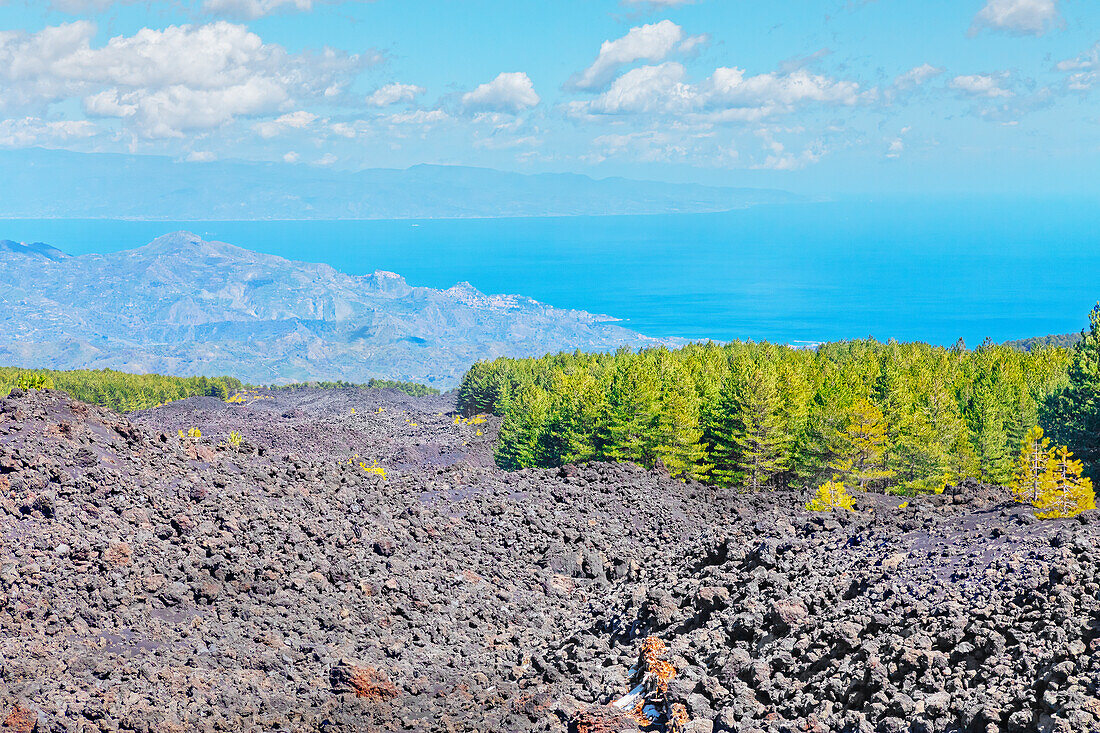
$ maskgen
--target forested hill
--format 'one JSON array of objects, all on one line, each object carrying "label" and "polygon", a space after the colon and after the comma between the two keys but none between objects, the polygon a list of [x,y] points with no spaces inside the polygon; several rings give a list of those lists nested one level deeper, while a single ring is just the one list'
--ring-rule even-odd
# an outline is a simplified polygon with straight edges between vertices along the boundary
[{"label": "forested hill", "polygon": [[1052,335],[1009,341],[1004,344],[1007,346],[1026,351],[1030,351],[1036,348],[1046,346],[1051,346],[1063,348],[1071,348],[1077,344],[1081,339],[1081,335],[1078,331],[1073,333]]}]

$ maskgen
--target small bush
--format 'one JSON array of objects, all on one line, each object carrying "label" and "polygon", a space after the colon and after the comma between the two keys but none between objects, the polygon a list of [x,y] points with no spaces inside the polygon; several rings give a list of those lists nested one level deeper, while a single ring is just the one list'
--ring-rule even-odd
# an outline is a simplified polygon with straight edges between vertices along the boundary
[{"label": "small bush", "polygon": [[820,486],[814,498],[806,504],[806,509],[812,511],[831,511],[837,509],[851,510],[854,506],[854,499],[848,494],[844,484],[830,481]]},{"label": "small bush", "polygon": [[201,430],[195,427],[187,429],[186,433],[182,429],[178,431],[178,434],[181,439],[189,439],[194,442],[199,440],[202,436]]},{"label": "small bush", "polygon": [[53,380],[49,375],[32,372],[25,372],[18,377],[17,382],[17,386],[24,389],[34,389],[38,390],[45,389],[54,389],[55,385]]}]

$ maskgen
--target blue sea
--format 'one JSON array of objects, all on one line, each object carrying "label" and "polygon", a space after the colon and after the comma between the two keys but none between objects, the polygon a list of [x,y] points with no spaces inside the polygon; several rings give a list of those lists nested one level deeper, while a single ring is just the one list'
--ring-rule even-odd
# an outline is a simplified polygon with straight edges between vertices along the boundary
[{"label": "blue sea", "polygon": [[356,275],[380,269],[402,273],[411,284],[443,288],[465,280],[486,293],[519,293],[553,305],[618,316],[627,326],[649,335],[803,343],[870,336],[951,344],[961,337],[972,347],[987,337],[996,341],[1079,330],[1100,294],[1100,201],[1079,199],[965,198],[907,198],[761,206],[722,214],[468,220],[155,222],[95,220],[0,220],[0,239],[46,242],[74,255],[137,247],[166,232],[184,229],[251,249],[295,259],[322,262]]}]

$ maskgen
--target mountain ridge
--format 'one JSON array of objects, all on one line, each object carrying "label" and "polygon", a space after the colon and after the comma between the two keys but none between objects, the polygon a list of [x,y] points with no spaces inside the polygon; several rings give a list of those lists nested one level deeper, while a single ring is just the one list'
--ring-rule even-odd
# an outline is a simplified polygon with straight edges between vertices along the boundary
[{"label": "mountain ridge", "polygon": [[173,232],[132,250],[71,256],[54,259],[45,255],[26,257],[24,244],[0,250],[0,361],[31,367],[61,369],[102,368],[181,375],[234,375],[253,383],[276,384],[314,380],[363,382],[375,377],[425,382],[444,389],[455,385],[469,365],[480,359],[533,355],[578,348],[612,349],[622,345],[637,347],[663,343],[617,325],[613,317],[547,305],[518,294],[484,294],[468,282],[440,290],[411,285],[397,273],[379,270],[367,275],[348,275],[326,264],[295,261],[218,242],[209,242],[189,232]]},{"label": "mountain ridge", "polygon": [[[799,201],[802,197],[775,189],[739,188],[634,180],[617,177],[598,179],[574,173],[516,173],[485,168],[423,164],[404,169],[375,168],[349,171],[300,164],[232,160],[194,163],[160,156],[76,152],[30,148],[0,152],[0,218],[127,219],[178,221],[242,220],[317,220],[477,218],[694,213],[713,213],[760,204]],[[71,175],[73,168],[82,171],[78,178]]]}]

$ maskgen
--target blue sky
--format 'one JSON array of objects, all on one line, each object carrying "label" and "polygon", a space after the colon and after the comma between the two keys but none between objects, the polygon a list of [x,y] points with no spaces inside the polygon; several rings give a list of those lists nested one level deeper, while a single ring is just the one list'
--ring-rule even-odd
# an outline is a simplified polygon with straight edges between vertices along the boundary
[{"label": "blue sky", "polygon": [[0,0],[0,146],[166,155],[195,163],[240,158],[349,169],[434,163],[484,166],[523,172],[561,171],[728,185],[771,186],[812,193],[1100,193],[1100,3],[1088,0],[662,0],[647,3],[627,0],[202,0],[171,2],[128,0]]}]

